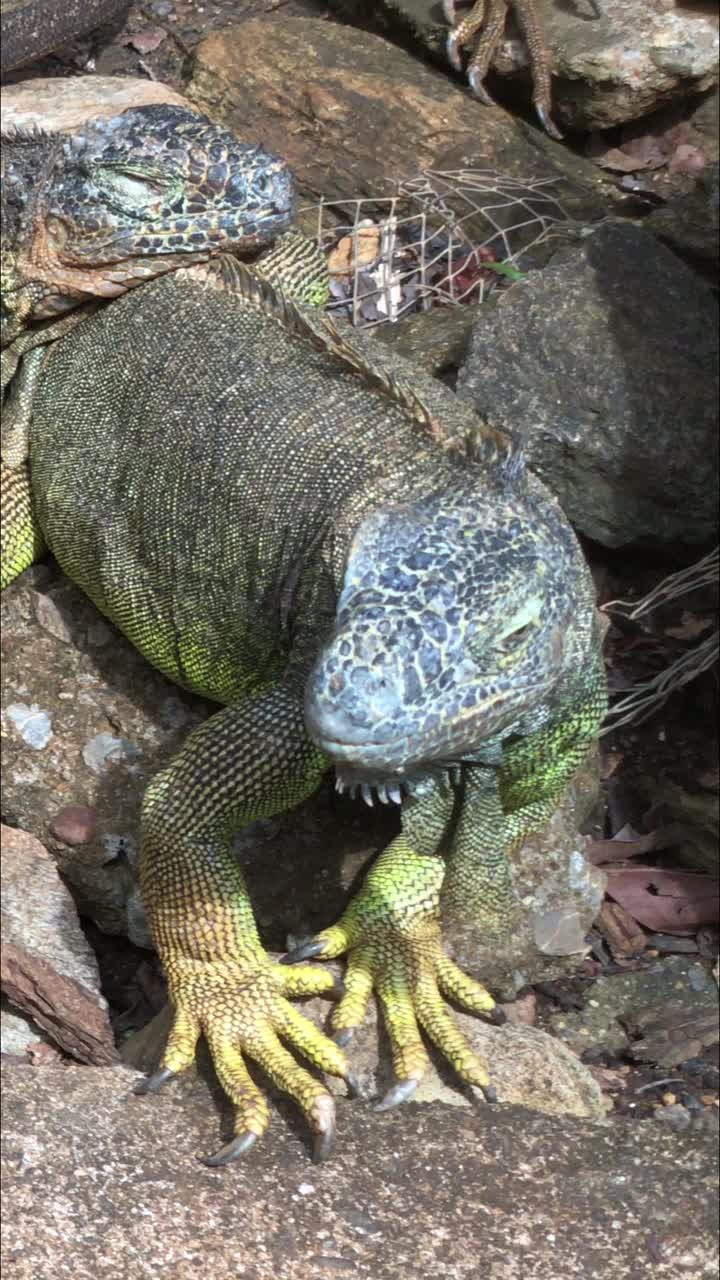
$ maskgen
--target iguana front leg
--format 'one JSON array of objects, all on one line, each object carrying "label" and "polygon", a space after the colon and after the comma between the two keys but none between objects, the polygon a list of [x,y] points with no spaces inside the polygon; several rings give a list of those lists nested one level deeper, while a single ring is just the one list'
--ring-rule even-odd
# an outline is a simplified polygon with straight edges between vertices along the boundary
[{"label": "iguana front leg", "polygon": [[140,869],[141,887],[151,932],[165,969],[175,1018],[160,1070],[138,1088],[150,1092],[192,1063],[199,1034],[205,1034],[219,1079],[235,1107],[235,1138],[206,1163],[225,1164],[241,1155],[268,1126],[268,1105],[248,1074],[242,1055],[252,1058],[301,1108],[315,1133],[315,1159],[327,1154],[334,1127],[334,1101],[321,1083],[296,1062],[281,1042],[282,1038],[325,1072],[348,1078],[348,1066],[342,1050],[292,1007],[286,997],[327,992],[333,988],[333,976],[315,966],[293,969],[274,963],[261,947],[242,873],[231,850],[230,837],[241,825],[291,808],[315,790],[328,762],[307,737],[303,722],[301,695],[284,684],[217,713],[190,735],[176,758],[148,786],[143,806]]},{"label": "iguana front leg", "polygon": [[505,750],[501,766],[497,770],[475,766],[465,772],[463,809],[453,834],[442,896],[443,919],[465,921],[490,941],[510,928],[514,901],[510,867],[512,855],[527,837],[545,828],[571,780],[592,749],[607,706],[605,673],[599,645],[586,660],[582,678],[583,689],[558,706],[557,718],[552,723],[511,743]]},{"label": "iguana front leg", "polygon": [[458,23],[456,17],[456,0],[443,0],[444,13],[451,28],[447,43],[448,58],[457,71],[462,71],[461,48],[469,45],[473,50],[467,69],[467,78],[474,93],[485,105],[495,105],[484,85],[492,58],[503,36],[508,8],[511,4],[527,43],[533,86],[533,101],[537,115],[545,131],[556,140],[563,138],[551,117],[551,61],[534,0],[476,0],[467,16]]},{"label": "iguana front leg", "polygon": [[450,960],[442,946],[441,921],[466,921],[489,941],[510,928],[515,900],[509,858],[525,837],[546,825],[565,789],[594,742],[606,705],[604,671],[598,650],[585,664],[582,697],[575,688],[554,723],[511,743],[498,769],[475,764],[464,768],[461,790],[456,794],[447,777],[428,782],[424,793],[403,806],[403,833],[383,852],[339,923],[292,952],[292,959],[329,958],[349,952],[345,995],[334,1011],[332,1025],[342,1036],[362,1021],[372,990],[377,990],[391,1041],[397,1083],[380,1106],[390,1106],[410,1096],[427,1069],[428,1059],[419,1028],[424,1030],[466,1082],[482,1087],[492,1097],[487,1069],[459,1031],[444,1004],[444,996],[470,1011],[500,1019],[495,1003],[485,989]]},{"label": "iguana front leg", "polygon": [[339,1042],[345,1044],[364,1017],[372,991],[377,991],[390,1040],[397,1082],[378,1106],[384,1110],[410,1097],[430,1065],[421,1034],[421,1028],[449,1060],[462,1079],[483,1089],[490,1100],[494,1097],[485,1063],[470,1047],[445,1005],[445,996],[473,1013],[485,1013],[500,1021],[493,998],[480,984],[463,973],[443,952],[439,903],[446,865],[438,850],[449,836],[457,797],[446,775],[427,782],[422,793],[408,800],[403,809],[403,831],[378,858],[360,891],[337,924],[296,949],[288,959],[294,961],[316,956],[330,958],[349,952],[345,984],[346,993],[333,1012],[332,1024]]}]

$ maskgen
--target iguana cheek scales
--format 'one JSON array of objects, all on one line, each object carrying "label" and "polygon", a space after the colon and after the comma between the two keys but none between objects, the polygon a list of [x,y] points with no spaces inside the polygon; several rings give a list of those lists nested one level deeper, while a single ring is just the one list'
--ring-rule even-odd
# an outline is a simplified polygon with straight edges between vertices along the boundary
[{"label": "iguana cheek scales", "polygon": [[191,1064],[200,1035],[207,1040],[220,1081],[235,1107],[235,1137],[216,1157],[222,1163],[241,1155],[269,1123],[269,1107],[245,1066],[249,1056],[301,1106],[324,1156],[333,1133],[332,1102],[322,1083],[294,1057],[348,1079],[346,1054],[292,1007],[294,996],[333,991],[333,978],[320,967],[274,964],[263,950],[231,836],[240,826],[291,808],[313,793],[336,751],[325,727],[352,739],[339,783],[395,801],[402,792],[401,832],[383,852],[341,918],[290,957],[348,955],[344,992],[331,1021],[341,1039],[361,1021],[373,991],[380,1001],[398,1082],[387,1103],[406,1097],[429,1064],[425,1037],[437,1045],[465,1081],[488,1090],[489,1074],[453,1022],[446,1000],[483,1015],[493,1011],[493,997],[449,960],[442,947],[441,915],[471,910],[488,939],[509,925],[513,903],[508,857],[525,834],[542,826],[593,740],[605,698],[590,579],[580,548],[554,500],[524,468],[513,445],[485,426],[451,392],[364,336],[293,305],[283,293],[232,258],[143,285],[78,324],[54,345],[39,372],[32,405],[31,494],[4,477],[3,500],[21,531],[38,526],[62,567],[158,668],[222,704],[147,787],[142,810],[141,885],[149,922],[168,977],[175,1019],[156,1085]]}]

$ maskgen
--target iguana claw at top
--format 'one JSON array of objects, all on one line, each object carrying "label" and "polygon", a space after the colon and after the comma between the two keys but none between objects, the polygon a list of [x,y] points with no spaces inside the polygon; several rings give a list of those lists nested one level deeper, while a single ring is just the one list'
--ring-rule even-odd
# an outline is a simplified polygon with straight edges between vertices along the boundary
[{"label": "iguana claw at top", "polygon": [[495,103],[483,85],[491,62],[503,35],[508,7],[513,8],[527,43],[533,87],[533,101],[536,113],[545,132],[554,139],[561,140],[562,135],[553,121],[551,111],[551,68],[550,57],[536,8],[536,0],[475,0],[469,13],[458,23],[456,12],[456,0],[443,0],[443,11],[451,29],[447,39],[447,55],[452,67],[462,72],[461,48],[468,46],[472,49],[467,69],[467,79],[476,97],[485,105],[491,106]]}]

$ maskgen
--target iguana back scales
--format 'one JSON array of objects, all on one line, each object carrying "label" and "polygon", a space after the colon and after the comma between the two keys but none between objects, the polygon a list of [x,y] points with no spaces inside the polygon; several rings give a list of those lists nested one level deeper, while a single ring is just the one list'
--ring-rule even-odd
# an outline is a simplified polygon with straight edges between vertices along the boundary
[{"label": "iguana back scales", "polygon": [[492,998],[448,959],[441,946],[440,911],[471,910],[490,933],[504,926],[512,901],[507,855],[527,832],[542,826],[590,743],[605,703],[590,579],[579,548],[556,503],[511,448],[447,390],[359,335],[340,334],[324,318],[301,312],[239,264],[223,259],[146,284],[80,324],[49,352],[35,396],[30,456],[35,511],[48,544],[64,569],[155,665],[178,682],[223,704],[148,787],[143,808],[142,888],[151,927],[168,975],[176,1018],[161,1069],[145,1086],[154,1089],[193,1060],[198,1034],[205,1033],[222,1084],[236,1105],[236,1137],[210,1161],[224,1164],[246,1150],[268,1123],[267,1104],[245,1069],[245,1052],[302,1106],[316,1134],[316,1157],[326,1154],[333,1131],[333,1102],[321,1083],[297,1064],[282,1039],[329,1073],[349,1075],[344,1052],[297,1013],[287,996],[330,990],[332,979],[319,967],[274,965],[262,950],[230,839],[238,826],[289,808],[313,792],[329,763],[336,762],[341,780],[395,799],[403,788],[402,833],[385,850],[341,920],[294,956],[349,954],[345,993],[332,1022],[342,1042],[361,1019],[373,988],[380,995],[399,1079],[383,1106],[409,1095],[428,1064],[421,1026],[467,1081],[489,1089],[487,1072],[450,1019],[443,995],[475,1011],[492,1011]]}]

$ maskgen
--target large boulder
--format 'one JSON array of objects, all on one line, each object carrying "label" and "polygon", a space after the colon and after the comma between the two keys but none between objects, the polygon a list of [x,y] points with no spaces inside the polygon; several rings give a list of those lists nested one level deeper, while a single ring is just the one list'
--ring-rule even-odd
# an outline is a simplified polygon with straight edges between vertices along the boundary
[{"label": "large boulder", "polygon": [[[559,3],[555,0],[535,0],[538,15],[553,61],[554,114],[559,123],[573,129],[605,129],[648,114],[673,98],[691,95],[711,86],[718,80],[718,15],[712,6],[660,3],[656,0],[605,0],[601,5],[585,0],[575,3]],[[437,0],[375,0],[369,7],[366,0],[337,0],[339,7],[360,23],[375,19],[392,37],[412,37],[425,44],[436,57],[444,61],[448,28]],[[528,48],[516,25],[511,22],[491,64],[499,76],[528,75]],[[458,4],[460,17],[468,10]]]},{"label": "large boulder", "polygon": [[457,388],[489,422],[521,439],[531,466],[544,479],[578,529],[603,545],[705,543],[717,530],[716,488],[718,377],[717,305],[712,290],[684,263],[646,231],[632,224],[608,223],[580,237],[579,242],[557,253],[546,270],[530,273],[479,315]]},{"label": "large boulder", "polygon": [[295,1109],[276,1110],[268,1137],[230,1169],[207,1169],[195,1159],[221,1142],[218,1110],[203,1081],[187,1079],[150,1098],[130,1097],[131,1072],[91,1067],[33,1067],[3,1064],[2,1184],[4,1209],[3,1258],[16,1280],[71,1274],[79,1280],[154,1280],[159,1276],[190,1280],[207,1273],[217,1280],[327,1280],[345,1276],[390,1280],[478,1280],[578,1280],[593,1277],[714,1280],[717,1270],[715,1143],[701,1131],[680,1135],[665,1133],[658,1126],[542,1116],[517,1107],[458,1108],[409,1104],[379,1116],[361,1103],[339,1103],[339,1132],[334,1156],[325,1166],[310,1165]]}]

